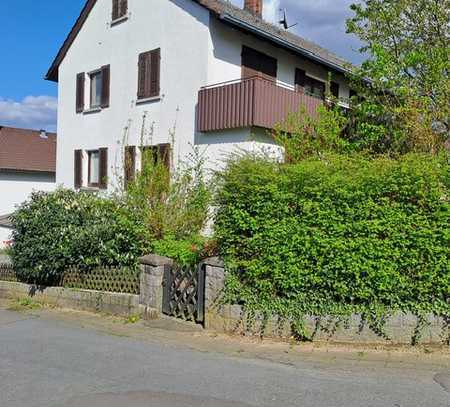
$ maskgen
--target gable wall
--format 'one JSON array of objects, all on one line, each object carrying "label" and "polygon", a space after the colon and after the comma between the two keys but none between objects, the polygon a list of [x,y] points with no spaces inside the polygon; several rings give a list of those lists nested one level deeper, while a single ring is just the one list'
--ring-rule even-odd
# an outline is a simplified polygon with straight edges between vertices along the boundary
[{"label": "gable wall", "polygon": [[[98,0],[62,63],[59,70],[58,151],[57,182],[73,187],[74,149],[86,150],[109,147],[109,174],[115,173],[122,175],[121,162],[121,149],[117,149],[117,143],[122,142],[126,132],[129,145],[140,145],[143,115],[147,114],[144,140],[151,144],[170,142],[169,130],[176,126],[175,157],[190,149],[189,144],[194,142],[195,107],[199,88],[206,83],[208,40],[209,11],[189,0],[129,0],[129,20],[111,27],[112,0]],[[80,72],[89,72],[107,64],[111,65],[110,107],[97,113],[85,114],[75,114],[76,75]],[[137,67],[139,53],[161,47],[161,100],[144,104],[136,104],[138,72]],[[89,105],[89,80],[86,78],[85,107]],[[150,130],[154,121],[154,129],[152,139]],[[87,169],[87,156],[84,161]]]},{"label": "gable wall", "polygon": [[[296,66],[305,70],[309,75],[323,80],[327,79],[328,73],[326,69],[224,24],[210,15],[209,11],[190,0],[129,0],[129,19],[121,24],[111,27],[112,0],[98,0],[60,67],[59,74],[59,86],[57,182],[72,188],[74,181],[74,149],[90,150],[108,146],[109,175],[122,176],[123,151],[117,144],[140,145],[144,114],[146,122],[143,142],[147,144],[172,143],[169,133],[176,123],[174,160],[185,157],[192,149],[191,145],[198,145],[215,167],[230,152],[237,149],[255,149],[255,138],[263,148],[267,147],[279,154],[279,150],[264,130],[238,129],[210,134],[195,133],[196,108],[198,101],[198,91],[203,86],[241,78],[241,46],[246,45],[278,59],[278,82],[293,86]],[[75,114],[76,75],[80,72],[89,72],[107,64],[111,65],[110,107],[98,113]],[[144,104],[136,104],[138,71],[137,66],[139,53],[152,50],[161,47],[161,100]],[[348,97],[349,90],[344,78],[332,78],[340,83],[341,97]],[[85,106],[89,105],[89,81],[86,79]],[[87,181],[87,153],[84,158],[84,181]]]}]

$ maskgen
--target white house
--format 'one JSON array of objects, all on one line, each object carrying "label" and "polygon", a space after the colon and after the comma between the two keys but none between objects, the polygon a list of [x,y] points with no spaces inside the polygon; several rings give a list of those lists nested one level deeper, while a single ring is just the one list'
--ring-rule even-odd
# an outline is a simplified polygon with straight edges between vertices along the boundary
[{"label": "white house", "polygon": [[[222,0],[88,0],[85,6],[50,68],[46,78],[59,83],[58,120],[57,182],[69,187],[107,189],[123,176],[130,177],[139,166],[140,145],[144,144],[164,152],[170,148],[176,161],[192,151],[192,145],[205,147],[210,166],[217,166],[226,154],[235,149],[251,149],[262,146],[278,151],[268,131],[290,111],[296,110],[303,104],[311,113],[323,102],[326,83],[331,76],[331,92],[344,102],[351,93],[345,77],[347,66],[346,62],[324,49],[262,19],[263,0],[245,0],[244,10]],[[130,160],[132,167],[125,175],[123,168],[124,156]]]},{"label": "white house", "polygon": [[43,131],[36,131],[0,126],[0,248],[5,246],[6,242],[10,239],[11,227],[8,216],[14,211],[15,207],[25,201],[33,191],[49,191],[55,189],[56,151],[56,134],[47,133]]}]

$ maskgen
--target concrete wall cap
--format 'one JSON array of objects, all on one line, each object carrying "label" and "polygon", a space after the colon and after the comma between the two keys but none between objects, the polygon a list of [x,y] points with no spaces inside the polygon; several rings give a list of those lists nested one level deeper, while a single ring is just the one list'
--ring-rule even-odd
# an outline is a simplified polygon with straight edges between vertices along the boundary
[{"label": "concrete wall cap", "polygon": [[171,265],[173,264],[173,260],[172,259],[154,254],[150,254],[140,258],[139,260],[140,264],[152,266],[156,267],[157,266]]},{"label": "concrete wall cap", "polygon": [[205,259],[202,262],[203,265],[207,265],[208,266],[224,268],[224,262],[221,258],[217,257],[213,257]]}]

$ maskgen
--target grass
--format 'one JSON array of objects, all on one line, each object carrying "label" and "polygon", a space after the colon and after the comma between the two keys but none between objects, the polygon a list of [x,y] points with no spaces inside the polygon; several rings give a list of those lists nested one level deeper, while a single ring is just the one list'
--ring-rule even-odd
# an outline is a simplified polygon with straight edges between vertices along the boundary
[{"label": "grass", "polygon": [[10,307],[9,305],[8,310],[12,311],[21,312],[29,311],[42,308],[41,304],[34,301],[30,298],[24,298],[22,299],[17,299],[11,302]]},{"label": "grass", "polygon": [[125,319],[125,324],[135,324],[139,322],[141,318],[140,315],[131,315]]}]

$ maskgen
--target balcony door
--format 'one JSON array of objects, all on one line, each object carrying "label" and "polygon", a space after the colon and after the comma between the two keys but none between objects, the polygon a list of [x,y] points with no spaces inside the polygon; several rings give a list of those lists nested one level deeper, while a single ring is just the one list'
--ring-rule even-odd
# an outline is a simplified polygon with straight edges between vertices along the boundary
[{"label": "balcony door", "polygon": [[277,75],[277,59],[276,59],[258,51],[248,47],[243,46],[242,53],[242,79],[259,76],[272,81],[276,81]]}]

